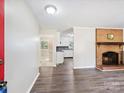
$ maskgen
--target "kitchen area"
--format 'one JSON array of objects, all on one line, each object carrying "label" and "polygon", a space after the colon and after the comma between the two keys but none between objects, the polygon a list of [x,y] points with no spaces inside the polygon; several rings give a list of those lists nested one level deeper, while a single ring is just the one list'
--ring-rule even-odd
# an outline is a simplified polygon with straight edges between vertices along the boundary
[{"label": "kitchen area", "polygon": [[74,51],[73,53],[74,45],[74,36],[73,38],[74,34],[73,36],[73,30],[71,29],[69,29],[65,31],[59,33],[59,37],[58,41],[59,39],[58,43],[59,42],[56,47],[56,64],[59,65],[64,63],[64,60],[70,58],[68,59],[73,59],[73,57]]}]

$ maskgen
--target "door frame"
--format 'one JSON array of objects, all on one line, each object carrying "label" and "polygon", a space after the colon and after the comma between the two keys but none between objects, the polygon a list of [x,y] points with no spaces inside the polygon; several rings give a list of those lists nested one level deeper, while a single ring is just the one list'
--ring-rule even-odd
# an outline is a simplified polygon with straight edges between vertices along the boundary
[{"label": "door frame", "polygon": [[0,0],[0,61],[1,59],[0,68],[0,80],[4,80],[4,0]]}]

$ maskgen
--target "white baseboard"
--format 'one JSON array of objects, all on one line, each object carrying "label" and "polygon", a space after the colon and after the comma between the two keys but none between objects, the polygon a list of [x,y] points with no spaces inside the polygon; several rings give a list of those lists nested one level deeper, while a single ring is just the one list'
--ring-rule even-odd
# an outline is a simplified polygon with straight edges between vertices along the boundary
[{"label": "white baseboard", "polygon": [[41,73],[37,73],[36,78],[35,76],[34,80],[30,86],[27,92],[25,93],[30,93],[32,88],[33,88],[34,85],[36,81],[40,74]]},{"label": "white baseboard", "polygon": [[42,64],[38,67],[56,67],[56,64],[50,64],[46,65]]},{"label": "white baseboard", "polygon": [[74,67],[74,69],[84,69],[93,68],[97,68],[94,66],[86,66],[84,67]]}]

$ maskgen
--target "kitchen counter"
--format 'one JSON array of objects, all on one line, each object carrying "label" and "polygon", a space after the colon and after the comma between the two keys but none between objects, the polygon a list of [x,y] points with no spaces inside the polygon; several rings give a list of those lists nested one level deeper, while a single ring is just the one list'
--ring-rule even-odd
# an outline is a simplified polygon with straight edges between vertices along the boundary
[{"label": "kitchen counter", "polygon": [[55,64],[62,64],[64,61],[64,52],[62,51],[57,51],[56,54],[56,61],[57,63]]},{"label": "kitchen counter", "polygon": [[69,47],[67,46],[57,46],[56,48],[56,52],[63,52],[63,57],[73,57],[73,49],[69,49]]}]

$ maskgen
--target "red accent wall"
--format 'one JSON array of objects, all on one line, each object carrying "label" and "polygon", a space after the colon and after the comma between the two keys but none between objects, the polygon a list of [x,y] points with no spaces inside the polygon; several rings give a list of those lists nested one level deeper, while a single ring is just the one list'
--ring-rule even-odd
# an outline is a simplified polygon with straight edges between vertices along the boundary
[{"label": "red accent wall", "polygon": [[[0,0],[0,59],[2,59],[4,63],[4,1],[5,0]],[[4,80],[4,64],[1,65],[0,63],[0,80]]]}]

